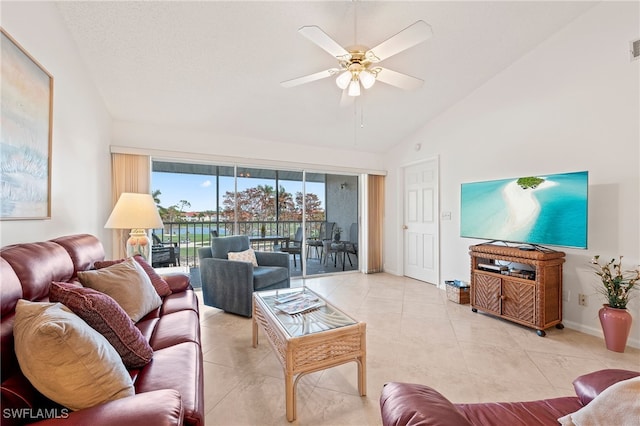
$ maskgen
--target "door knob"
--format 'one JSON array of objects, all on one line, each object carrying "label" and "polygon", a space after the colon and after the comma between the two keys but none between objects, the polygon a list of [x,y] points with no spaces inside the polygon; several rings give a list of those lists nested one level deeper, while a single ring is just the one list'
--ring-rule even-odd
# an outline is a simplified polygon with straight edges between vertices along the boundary
[{"label": "door knob", "polygon": [[408,228],[408,226],[407,225],[403,225],[402,229],[405,230],[409,229]]}]

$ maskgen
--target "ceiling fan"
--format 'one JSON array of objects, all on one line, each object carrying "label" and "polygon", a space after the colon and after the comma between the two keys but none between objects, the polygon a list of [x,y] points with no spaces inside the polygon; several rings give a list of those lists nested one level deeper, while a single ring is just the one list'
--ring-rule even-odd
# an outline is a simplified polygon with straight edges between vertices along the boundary
[{"label": "ceiling fan", "polygon": [[430,25],[423,21],[419,20],[378,45],[370,49],[361,45],[349,46],[345,48],[340,45],[317,26],[302,26],[298,32],[334,57],[338,60],[338,66],[309,75],[281,82],[282,87],[292,87],[329,77],[336,76],[336,85],[343,90],[343,103],[349,99],[361,95],[361,86],[365,89],[369,89],[378,81],[407,90],[420,88],[424,81],[415,77],[378,66],[378,63],[426,40],[432,36],[432,30]]}]

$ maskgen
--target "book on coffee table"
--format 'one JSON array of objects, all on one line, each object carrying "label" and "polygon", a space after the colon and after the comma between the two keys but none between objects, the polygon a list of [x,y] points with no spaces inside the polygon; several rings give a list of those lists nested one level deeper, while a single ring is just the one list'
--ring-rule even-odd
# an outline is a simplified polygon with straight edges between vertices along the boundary
[{"label": "book on coffee table", "polygon": [[301,313],[323,306],[326,303],[315,296],[308,294],[299,293],[295,299],[286,301],[286,302],[276,304],[275,308],[281,311],[290,315],[293,315]]}]

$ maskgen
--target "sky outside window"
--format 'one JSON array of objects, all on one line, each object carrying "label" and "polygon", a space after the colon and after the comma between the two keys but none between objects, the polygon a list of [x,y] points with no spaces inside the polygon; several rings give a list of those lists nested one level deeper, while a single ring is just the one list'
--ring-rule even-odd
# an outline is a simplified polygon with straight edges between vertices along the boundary
[{"label": "sky outside window", "polygon": [[[188,201],[191,205],[183,210],[188,211],[199,211],[216,210],[216,176],[207,175],[163,172],[152,172],[152,192],[158,190],[162,192],[159,196],[161,206],[166,208],[178,204],[182,200]],[[252,179],[238,179],[238,191],[263,185],[275,186],[275,181],[271,179],[250,178]],[[323,206],[325,206],[325,184],[320,182],[306,182],[306,191],[317,195]],[[220,199],[221,207],[224,194],[228,191],[234,191],[234,179],[230,177],[220,176]],[[301,187],[301,182],[294,182],[282,180],[278,182],[294,196],[296,191]],[[294,189],[293,193],[289,188]]]}]

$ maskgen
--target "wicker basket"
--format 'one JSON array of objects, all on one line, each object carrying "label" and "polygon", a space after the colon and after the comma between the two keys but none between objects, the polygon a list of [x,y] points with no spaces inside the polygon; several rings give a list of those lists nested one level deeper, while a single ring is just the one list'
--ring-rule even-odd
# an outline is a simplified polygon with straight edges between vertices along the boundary
[{"label": "wicker basket", "polygon": [[454,283],[446,282],[446,288],[447,298],[452,301],[459,304],[470,304],[470,287],[460,287]]}]

